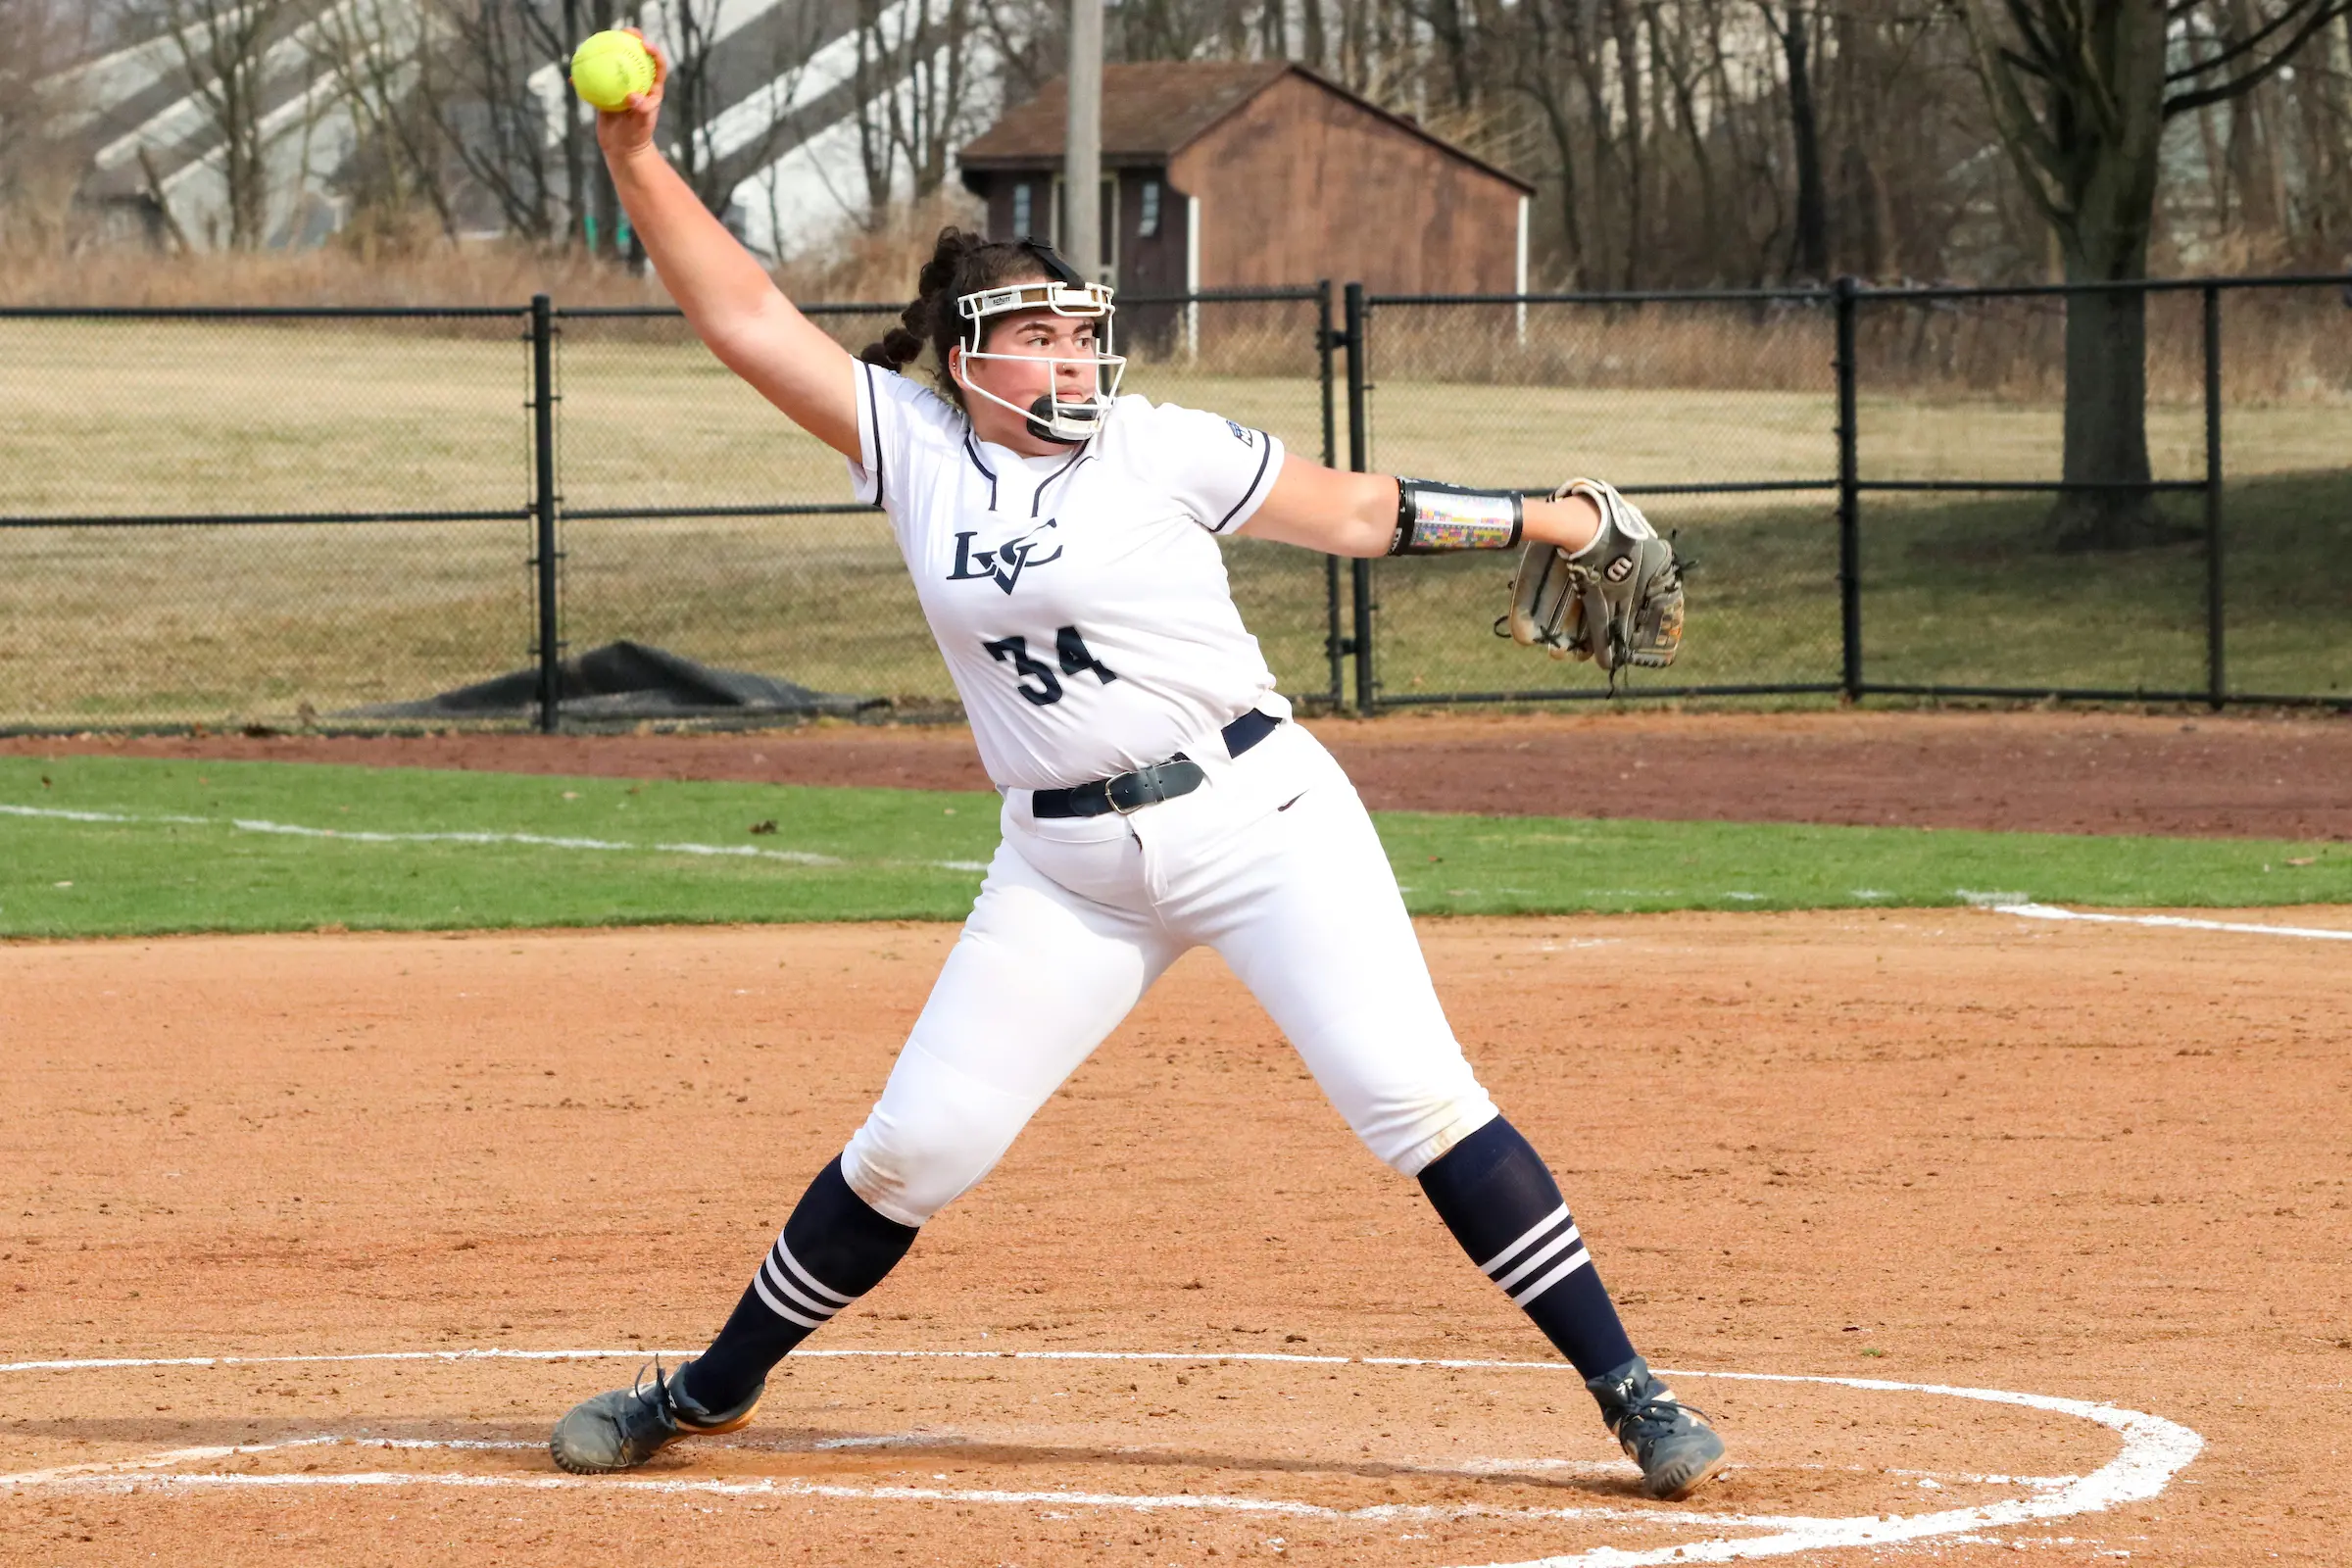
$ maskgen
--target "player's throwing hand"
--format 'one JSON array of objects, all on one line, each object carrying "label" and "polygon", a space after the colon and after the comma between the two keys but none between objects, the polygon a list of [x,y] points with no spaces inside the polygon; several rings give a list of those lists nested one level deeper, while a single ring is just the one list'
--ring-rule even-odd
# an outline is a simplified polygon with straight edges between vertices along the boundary
[{"label": "player's throwing hand", "polygon": [[618,162],[650,151],[654,145],[654,130],[662,105],[668,69],[664,53],[634,27],[617,29],[637,37],[654,61],[654,80],[649,91],[628,94],[624,109],[597,114],[596,133],[600,147],[609,161]]}]

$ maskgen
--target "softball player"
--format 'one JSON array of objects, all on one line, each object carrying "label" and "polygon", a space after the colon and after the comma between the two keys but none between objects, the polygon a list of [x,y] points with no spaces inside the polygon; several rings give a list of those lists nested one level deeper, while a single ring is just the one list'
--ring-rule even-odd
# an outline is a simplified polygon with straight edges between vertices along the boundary
[{"label": "softball player", "polygon": [[[1350,556],[1544,542],[1574,558],[1611,560],[1649,530],[1603,485],[1551,502],[1330,470],[1291,455],[1267,432],[1118,391],[1111,290],[1083,279],[1047,247],[943,232],[900,326],[855,360],[795,311],[654,148],[661,83],[597,127],[618,190],[661,276],[711,351],[801,425],[846,455],[858,496],[886,512],[1002,802],[1002,839],[970,915],[869,1116],[802,1198],[715,1341],[700,1357],[576,1406],[554,1429],[553,1457],[573,1473],[628,1470],[683,1436],[731,1432],[749,1423],[773,1364],[891,1272],[931,1216],[985,1176],[1037,1109],[1185,950],[1213,946],[1281,1026],[1333,1104],[1377,1156],[1417,1181],[1463,1249],[1577,1367],[1652,1497],[1682,1498],[1725,1466],[1722,1440],[1636,1355],[1548,1169],[1478,1084],[1444,1016],[1388,861],[1358,796],[1333,759],[1298,724],[1232,602],[1217,535],[1242,533]],[[940,392],[900,373],[928,346],[944,370]]]}]

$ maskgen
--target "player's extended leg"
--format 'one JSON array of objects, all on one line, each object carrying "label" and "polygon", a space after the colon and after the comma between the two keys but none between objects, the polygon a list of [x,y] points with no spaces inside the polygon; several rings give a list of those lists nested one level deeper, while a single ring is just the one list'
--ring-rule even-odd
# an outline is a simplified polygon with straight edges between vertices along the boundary
[{"label": "player's extended leg", "polygon": [[1291,805],[1225,842],[1224,897],[1205,902],[1215,928],[1203,932],[1289,1037],[1326,1094],[1376,1155],[1419,1181],[1439,1215],[1468,1253],[1583,1374],[1610,1431],[1642,1469],[1645,1490],[1657,1497],[1683,1497],[1725,1466],[1721,1439],[1653,1377],[1631,1344],[1549,1170],[1533,1147],[1496,1110],[1470,1069],[1444,1016],[1388,860],[1353,789],[1326,756],[1293,758],[1278,796],[1305,784]]},{"label": "player's extended leg", "polygon": [[1552,1176],[1536,1150],[1499,1114],[1417,1174],[1425,1194],[1464,1250],[1524,1311],[1584,1376],[1610,1432],[1642,1471],[1644,1491],[1656,1498],[1681,1499],[1722,1471],[1728,1460],[1723,1442],[1696,1411],[1681,1403],[1636,1353]]},{"label": "player's extended leg", "polygon": [[772,1366],[816,1329],[878,1284],[908,1250],[922,1222],[986,1175],[1032,1116],[1183,949],[1153,921],[1070,894],[1007,848],[1001,848],[978,900],[871,1113],[844,1151],[810,1184],[715,1341],[702,1355],[630,1390],[599,1395],[565,1415],[550,1441],[558,1465],[578,1474],[632,1469],[683,1436],[730,1432],[749,1423]]}]

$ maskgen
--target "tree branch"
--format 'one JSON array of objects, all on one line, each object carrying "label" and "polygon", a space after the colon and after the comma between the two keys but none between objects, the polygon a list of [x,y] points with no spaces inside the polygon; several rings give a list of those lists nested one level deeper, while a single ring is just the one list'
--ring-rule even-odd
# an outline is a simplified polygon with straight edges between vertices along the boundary
[{"label": "tree branch", "polygon": [[2255,51],[2274,34],[2293,21],[2296,15],[2314,5],[2327,6],[2327,0],[2291,0],[2276,17],[2242,40],[2228,45],[2218,54],[2168,73],[2164,79],[2168,82],[2194,78]]},{"label": "tree branch", "polygon": [[2213,86],[2166,98],[2161,110],[2166,119],[2208,105],[2241,96],[2277,73],[2290,61],[2306,42],[2330,23],[2352,13],[2352,0],[2315,0],[2319,7],[2293,36],[2259,65]]}]

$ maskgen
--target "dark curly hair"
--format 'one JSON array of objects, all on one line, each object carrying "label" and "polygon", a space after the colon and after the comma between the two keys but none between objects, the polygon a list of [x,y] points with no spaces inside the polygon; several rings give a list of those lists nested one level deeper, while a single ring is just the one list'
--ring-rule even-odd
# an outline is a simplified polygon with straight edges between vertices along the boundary
[{"label": "dark curly hair", "polygon": [[944,392],[961,408],[964,403],[962,390],[947,372],[949,352],[961,342],[961,323],[956,313],[956,301],[963,295],[1012,282],[1038,279],[1075,281],[1079,275],[1048,245],[1033,239],[996,241],[951,226],[941,230],[932,255],[918,273],[916,297],[902,311],[901,323],[858,353],[861,361],[896,371],[919,360],[926,345],[934,351],[936,376]]}]

